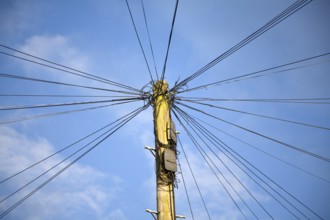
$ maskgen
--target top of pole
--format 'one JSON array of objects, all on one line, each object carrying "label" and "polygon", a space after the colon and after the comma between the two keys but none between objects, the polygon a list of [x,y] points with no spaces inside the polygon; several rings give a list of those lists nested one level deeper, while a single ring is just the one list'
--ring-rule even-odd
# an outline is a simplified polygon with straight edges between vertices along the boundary
[{"label": "top of pole", "polygon": [[157,96],[161,95],[164,95],[168,93],[168,84],[166,80],[159,80],[155,82],[153,86],[153,96],[154,100]]},{"label": "top of pole", "polygon": [[154,107],[154,115],[155,125],[154,123],[155,128],[156,142],[161,144],[165,146],[168,145],[167,132],[167,125],[170,120],[170,116],[169,111],[170,111],[169,102],[168,83],[164,80],[160,80],[156,82],[155,83],[153,87],[153,96],[152,103]]}]

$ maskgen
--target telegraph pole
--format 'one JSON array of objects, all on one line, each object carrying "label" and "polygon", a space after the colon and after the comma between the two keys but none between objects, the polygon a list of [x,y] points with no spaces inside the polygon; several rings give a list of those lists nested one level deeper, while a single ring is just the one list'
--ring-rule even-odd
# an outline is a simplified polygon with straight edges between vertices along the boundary
[{"label": "telegraph pole", "polygon": [[175,173],[177,169],[176,164],[176,138],[175,127],[170,114],[171,100],[168,88],[168,83],[164,80],[158,80],[153,87],[153,96],[152,100],[153,108],[155,141],[156,151],[155,155],[156,159],[156,170],[157,192],[157,220],[176,220],[175,208],[174,187]]}]

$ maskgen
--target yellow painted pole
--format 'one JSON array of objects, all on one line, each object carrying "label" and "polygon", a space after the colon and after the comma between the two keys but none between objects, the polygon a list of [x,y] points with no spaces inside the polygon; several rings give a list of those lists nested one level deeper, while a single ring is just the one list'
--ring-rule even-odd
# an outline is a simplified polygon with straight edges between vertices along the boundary
[{"label": "yellow painted pole", "polygon": [[[173,141],[171,141],[171,136],[169,135],[171,123],[170,110],[170,103],[168,91],[168,82],[159,80],[155,83],[153,87],[154,127],[156,147],[156,168],[157,190],[157,220],[175,220],[175,210],[174,189],[173,184],[174,186],[175,172],[171,170],[170,172],[171,168],[166,168],[167,163],[168,165],[168,160],[165,154],[170,155],[167,153],[175,152],[175,146],[173,146]],[[172,163],[176,163],[176,161],[172,161]]]}]

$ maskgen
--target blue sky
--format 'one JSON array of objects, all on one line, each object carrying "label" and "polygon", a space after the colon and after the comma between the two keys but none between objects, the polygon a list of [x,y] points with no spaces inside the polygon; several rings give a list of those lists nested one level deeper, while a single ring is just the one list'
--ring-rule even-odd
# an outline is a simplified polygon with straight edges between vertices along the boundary
[{"label": "blue sky", "polygon": [[[22,1],[0,1],[0,44],[140,89],[151,82],[129,15],[125,1],[114,0],[110,1],[42,1],[38,0]],[[152,110],[149,108],[41,190],[11,212],[3,219],[153,219],[144,209],[156,209],[154,159],[150,152],[143,149],[145,145],[154,146]],[[171,87],[196,71],[255,31],[294,2],[281,0],[277,1],[236,1],[214,0],[198,1],[192,0],[179,3],[165,77]],[[190,88],[330,52],[329,2],[325,0],[315,0],[307,6],[192,81],[184,88]],[[2,179],[38,161],[143,105],[143,101],[70,114],[0,125],[0,175]],[[193,111],[183,107],[185,111],[250,144],[245,144],[211,127],[207,127],[211,132],[325,219],[330,219],[330,214],[326,205],[330,203],[330,191],[329,182],[316,178],[265,154],[261,150],[314,174],[330,181],[330,168],[329,163],[311,157]],[[211,87],[181,94],[181,96],[242,99],[269,98],[330,98],[329,55],[325,57],[305,63],[306,67],[258,78]],[[330,157],[329,145],[330,141],[329,130],[306,127],[198,105],[188,104],[231,122],[328,158]],[[187,136],[179,122],[175,121],[184,146],[212,219],[244,219]],[[325,104],[298,104],[239,102],[208,102],[224,107],[326,127],[330,128],[330,106]],[[175,1],[158,1],[144,0],[158,72],[162,69],[174,9]],[[0,54],[0,73],[10,74],[112,89],[116,87],[67,74]],[[108,92],[16,80],[0,77],[0,94],[114,95]],[[222,154],[218,151],[217,155],[225,162],[251,192],[276,219],[290,219],[295,218],[289,213]],[[0,194],[3,198],[80,147],[79,145],[0,185]],[[105,98],[81,98],[9,97],[1,96],[0,106],[12,106],[101,100]],[[208,219],[184,158],[182,152],[179,156],[192,205],[195,219]],[[27,116],[79,109],[91,105],[9,111],[0,111],[0,122]],[[153,74],[153,68],[140,1],[130,0],[130,6]],[[262,220],[268,216],[259,208],[245,190],[212,154],[208,154],[244,199]],[[179,184],[176,193],[176,212],[192,220],[184,190],[182,178],[178,174]],[[0,204],[1,213],[42,182],[38,182]],[[239,202],[248,219],[254,219],[253,215]],[[1,47],[1,52],[19,55]],[[308,214],[313,219],[317,219],[314,215]],[[53,171],[45,177],[53,175]]]}]

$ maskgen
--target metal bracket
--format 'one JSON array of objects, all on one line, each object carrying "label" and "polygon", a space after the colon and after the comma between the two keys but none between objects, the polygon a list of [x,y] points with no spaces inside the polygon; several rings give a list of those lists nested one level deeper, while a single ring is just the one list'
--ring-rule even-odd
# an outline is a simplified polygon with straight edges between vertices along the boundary
[{"label": "metal bracket", "polygon": [[[146,208],[146,212],[150,213],[153,217],[155,220],[157,220],[156,214],[157,216],[158,214],[158,212],[153,210],[147,209]],[[175,215],[176,219],[185,219],[186,217],[182,215],[176,215],[176,217]]]},{"label": "metal bracket", "polygon": [[155,220],[157,220],[156,215],[159,213],[157,211],[151,210],[150,209],[146,209],[146,212],[150,213],[153,217]]}]

